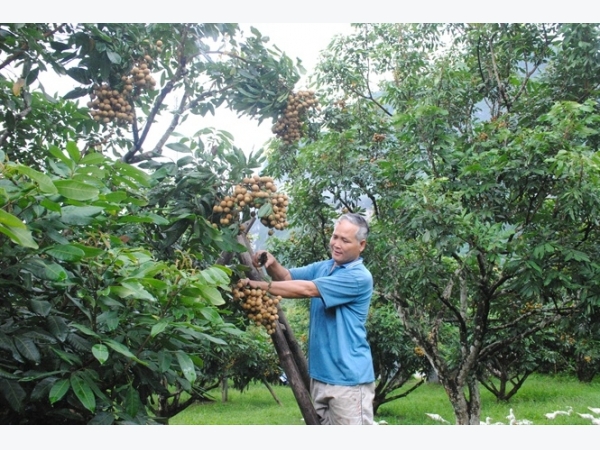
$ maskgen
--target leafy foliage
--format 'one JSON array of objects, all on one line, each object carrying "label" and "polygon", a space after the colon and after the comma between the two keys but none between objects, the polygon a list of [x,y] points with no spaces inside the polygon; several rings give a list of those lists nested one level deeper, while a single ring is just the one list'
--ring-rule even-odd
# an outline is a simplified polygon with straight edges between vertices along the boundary
[{"label": "leafy foliage", "polygon": [[[203,127],[189,137],[174,132],[187,117],[214,114],[220,104],[260,120],[276,117],[298,77],[298,67],[279,51],[265,46],[269,40],[254,29],[251,36],[238,42],[239,28],[233,24],[1,24],[0,29],[0,185],[0,281],[4,293],[0,301],[0,422],[8,424],[71,424],[164,423],[194,401],[204,399],[219,371],[205,371],[205,364],[219,354],[249,348],[241,337],[244,326],[227,306],[231,276],[241,268],[221,260],[223,253],[246,249],[237,242],[238,226],[215,227],[212,207],[238,180],[258,169],[264,160],[260,153],[247,155],[232,144],[232,134]],[[116,106],[81,105],[77,101],[101,89],[116,91],[115,99],[136,118],[131,121],[98,120],[100,109],[115,112]],[[46,70],[71,78],[76,86],[61,98],[48,96],[40,82]],[[127,84],[134,70],[144,64],[152,68],[144,83]],[[168,125],[150,146],[150,129],[162,127],[161,115]],[[240,368],[240,387],[264,373],[244,373]],[[164,157],[166,148],[177,157]]]},{"label": "leafy foliage", "polygon": [[[477,377],[486,366],[506,355],[518,355],[516,373],[525,374],[533,367],[525,352],[514,353],[519,347],[528,348],[539,333],[569,317],[592,317],[600,306],[598,292],[598,154],[597,51],[598,25],[592,24],[356,24],[354,35],[336,37],[323,54],[315,80],[324,106],[318,133],[294,146],[274,144],[269,157],[269,169],[279,176],[302,181],[291,186],[293,224],[314,223],[316,217],[331,217],[346,209],[371,215],[372,231],[364,257],[376,280],[377,293],[396,306],[406,334],[416,342],[434,368],[452,403],[458,424],[479,423],[480,399]],[[541,353],[552,359],[550,350]]]}]

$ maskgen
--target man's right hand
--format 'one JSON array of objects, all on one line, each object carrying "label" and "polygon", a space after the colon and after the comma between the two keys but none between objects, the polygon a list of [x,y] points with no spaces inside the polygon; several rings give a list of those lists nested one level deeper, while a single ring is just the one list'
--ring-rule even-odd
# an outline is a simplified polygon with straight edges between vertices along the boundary
[{"label": "man's right hand", "polygon": [[252,260],[254,266],[258,268],[263,267],[266,269],[274,262],[274,258],[271,254],[266,251],[257,251],[253,256]]},{"label": "man's right hand", "polygon": [[291,275],[287,269],[280,264],[277,260],[272,254],[264,250],[260,250],[253,254],[252,260],[252,264],[257,268],[264,267],[267,272],[271,278],[275,281],[280,281],[291,280]]}]

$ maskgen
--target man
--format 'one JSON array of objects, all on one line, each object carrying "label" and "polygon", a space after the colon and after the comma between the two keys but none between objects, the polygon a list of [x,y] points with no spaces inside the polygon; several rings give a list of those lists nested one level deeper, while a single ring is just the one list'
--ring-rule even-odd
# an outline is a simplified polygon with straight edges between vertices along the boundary
[{"label": "man", "polygon": [[273,282],[245,280],[252,288],[259,288],[284,298],[311,298],[310,313],[308,361],[311,380],[310,391],[315,409],[323,424],[373,424],[374,372],[371,352],[367,339],[365,326],[373,289],[372,275],[364,265],[361,254],[365,247],[369,228],[365,218],[356,214],[344,214],[336,221],[330,244],[332,259],[314,263],[298,268],[286,269],[269,253],[261,251],[255,253],[253,263],[258,267],[261,260]]}]

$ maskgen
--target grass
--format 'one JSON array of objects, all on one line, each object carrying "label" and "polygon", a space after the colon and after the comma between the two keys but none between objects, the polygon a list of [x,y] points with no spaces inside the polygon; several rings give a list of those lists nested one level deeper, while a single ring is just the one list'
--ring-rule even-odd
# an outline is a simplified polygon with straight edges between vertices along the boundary
[{"label": "grass", "polygon": [[[498,422],[508,423],[506,417],[512,408],[517,419],[528,419],[535,425],[589,425],[592,421],[579,417],[576,413],[591,413],[587,407],[600,407],[600,381],[597,377],[592,383],[581,383],[575,377],[563,376],[532,375],[527,380],[524,385],[510,401],[498,403],[493,395],[483,388],[481,390],[482,409],[481,414],[482,421],[489,416],[493,423]],[[274,386],[273,388],[282,405],[278,405],[266,388],[261,384],[255,384],[243,393],[230,388],[228,402],[222,402],[219,391],[212,392],[216,401],[211,403],[194,404],[170,420],[171,425],[302,425],[304,422],[291,388],[286,386]],[[375,419],[379,421],[385,420],[389,425],[444,425],[427,417],[425,413],[437,413],[450,422],[454,424],[454,416],[452,408],[443,388],[437,384],[425,384],[406,397],[385,404],[380,407]],[[553,420],[546,419],[545,414],[557,410],[566,410],[570,405],[574,412],[569,416],[558,416]]]}]

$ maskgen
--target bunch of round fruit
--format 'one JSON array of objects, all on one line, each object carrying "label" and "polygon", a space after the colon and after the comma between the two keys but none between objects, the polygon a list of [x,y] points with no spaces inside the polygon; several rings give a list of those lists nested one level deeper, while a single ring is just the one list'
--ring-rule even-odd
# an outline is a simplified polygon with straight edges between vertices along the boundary
[{"label": "bunch of round fruit", "polygon": [[239,301],[242,308],[250,320],[254,321],[257,326],[264,326],[269,336],[275,332],[277,322],[279,318],[277,306],[281,300],[281,296],[271,296],[267,291],[257,288],[252,288],[244,285],[240,279],[232,290],[233,297],[234,301]]},{"label": "bunch of round fruit", "polygon": [[132,107],[127,98],[127,94],[111,88],[108,84],[104,83],[101,85],[96,85],[92,93],[90,94],[91,100],[87,105],[91,110],[92,117],[97,121],[104,123],[108,123],[114,121],[120,124],[133,123],[134,117]]},{"label": "bunch of round fruit", "polygon": [[151,74],[151,67],[153,60],[149,55],[145,55],[143,60],[136,61],[130,72],[130,77],[125,77],[126,88],[130,91],[134,89],[126,86],[134,86],[139,91],[148,90],[153,89],[156,84],[156,81]]},{"label": "bunch of round fruit", "polygon": [[149,55],[145,55],[144,58],[136,62],[129,75],[123,75],[121,78],[121,89],[112,88],[109,84],[103,83],[100,85],[95,85],[93,91],[90,95],[91,100],[86,104],[91,110],[92,116],[95,120],[106,124],[110,122],[115,122],[120,125],[132,123],[135,118],[131,98],[137,96],[141,91],[153,89],[156,84],[156,80],[152,77],[150,68],[153,60]]},{"label": "bunch of round fruit", "polygon": [[242,183],[236,185],[232,195],[227,195],[217,204],[213,208],[213,212],[220,215],[220,224],[226,226],[236,221],[241,211],[246,207],[257,209],[258,213],[252,210],[252,215],[258,215],[262,224],[269,228],[269,235],[273,235],[274,229],[282,230],[288,226],[287,217],[287,207],[289,203],[287,195],[277,192],[277,188],[272,177],[255,175],[251,178],[244,178]]},{"label": "bunch of round fruit", "polygon": [[373,136],[373,141],[376,142],[381,142],[385,140],[386,136],[385,134],[375,133]]},{"label": "bunch of round fruit", "polygon": [[303,135],[302,126],[306,119],[307,109],[312,108],[320,109],[314,91],[307,90],[289,94],[287,104],[283,114],[278,119],[271,131],[278,137],[282,139],[285,144],[290,144],[299,140]]}]

